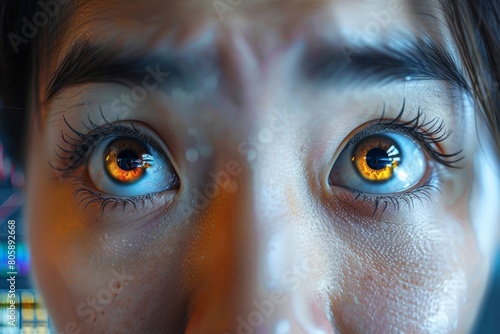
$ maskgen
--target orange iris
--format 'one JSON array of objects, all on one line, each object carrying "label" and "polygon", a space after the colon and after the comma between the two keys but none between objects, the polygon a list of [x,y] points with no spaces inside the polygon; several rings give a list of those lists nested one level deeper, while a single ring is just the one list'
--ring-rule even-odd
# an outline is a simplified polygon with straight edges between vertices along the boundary
[{"label": "orange iris", "polygon": [[142,144],[136,140],[128,138],[127,139],[121,138],[110,143],[107,148],[104,155],[105,159],[105,165],[108,173],[114,181],[121,183],[134,183],[141,179],[149,165],[143,164],[142,159],[143,155],[148,153]]},{"label": "orange iris", "polygon": [[400,152],[395,142],[387,136],[379,135],[374,135],[363,139],[359,142],[354,150],[352,160],[361,176],[370,181],[377,182],[383,182],[388,180],[394,175],[394,169],[398,167],[401,162]]}]

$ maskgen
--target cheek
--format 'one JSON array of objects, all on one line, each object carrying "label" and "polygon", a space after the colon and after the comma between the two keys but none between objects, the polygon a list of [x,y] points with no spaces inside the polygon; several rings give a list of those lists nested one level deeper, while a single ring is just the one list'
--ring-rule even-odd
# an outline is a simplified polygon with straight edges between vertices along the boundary
[{"label": "cheek", "polygon": [[[181,241],[188,239],[186,230],[174,228],[166,218],[154,219],[150,216],[138,221],[126,228],[117,224],[117,215],[128,221],[135,221],[128,213],[117,210],[118,214],[105,216],[84,212],[73,195],[71,180],[58,181],[57,173],[46,163],[47,149],[33,142],[29,162],[26,216],[28,224],[28,232],[35,282],[43,295],[52,319],[59,330],[76,327],[85,332],[94,332],[104,322],[107,328],[126,328],[151,317],[145,310],[164,310],[161,322],[148,320],[146,327],[160,323],[168,328],[177,328],[185,306],[184,274],[181,263],[188,244]],[[124,320],[118,315],[126,309],[138,316]],[[162,289],[162,294],[158,294],[158,289]]]},{"label": "cheek", "polygon": [[65,323],[72,320],[74,308],[79,302],[77,291],[82,291],[84,295],[90,293],[92,287],[87,283],[80,286],[80,290],[76,288],[73,280],[86,272],[74,259],[73,255],[68,251],[71,243],[67,229],[74,228],[74,215],[67,205],[70,194],[65,192],[52,169],[47,165],[46,151],[39,142],[32,142],[27,181],[26,215],[28,226],[28,233],[35,283],[45,297],[45,301],[53,319],[59,328],[64,328]]},{"label": "cheek", "polygon": [[[127,332],[126,328],[134,328],[139,322],[144,330],[149,328],[152,332],[159,331],[158,326],[168,328],[183,328],[182,320],[187,301],[187,290],[184,285],[187,276],[183,270],[184,255],[188,253],[184,235],[185,231],[172,231],[160,234],[158,230],[134,231],[127,229],[90,228],[81,224],[81,210],[76,208],[67,195],[54,189],[51,194],[33,193],[31,202],[35,204],[29,209],[28,218],[30,222],[30,242],[36,282],[44,297],[52,318],[58,329],[64,329],[68,324],[75,323],[84,332],[94,332],[99,329],[106,328]],[[124,309],[135,316],[124,319],[120,316]],[[159,221],[151,221],[151,225],[165,224],[165,219]],[[161,318],[155,313],[150,310],[162,310]],[[109,222],[101,219],[98,224],[105,224]]]},{"label": "cheek", "polygon": [[338,237],[344,243],[340,250],[343,254],[340,269],[332,268],[341,283],[336,291],[332,291],[331,297],[332,313],[339,329],[357,332],[387,332],[389,328],[395,331],[446,333],[457,328],[469,328],[472,324],[481,295],[478,291],[482,291],[486,285],[487,273],[484,269],[484,259],[480,253],[470,224],[466,221],[458,220],[439,207],[428,204],[424,206],[416,205],[410,214],[397,214],[388,221],[371,221],[355,223],[351,220],[349,232]]}]

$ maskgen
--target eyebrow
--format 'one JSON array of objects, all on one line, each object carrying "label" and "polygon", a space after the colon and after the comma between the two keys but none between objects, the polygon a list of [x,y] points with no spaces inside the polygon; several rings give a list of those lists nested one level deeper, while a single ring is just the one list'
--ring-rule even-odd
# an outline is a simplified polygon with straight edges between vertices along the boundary
[{"label": "eyebrow", "polygon": [[69,50],[52,75],[46,89],[46,101],[51,100],[62,88],[89,83],[120,83],[128,86],[141,85],[145,77],[154,73],[168,73],[168,82],[186,85],[193,85],[194,81],[189,79],[195,77],[195,73],[203,72],[209,62],[204,59],[193,57],[183,57],[176,55],[145,54],[128,50],[121,52],[108,46],[91,44],[88,40],[79,40]]},{"label": "eyebrow", "polygon": [[343,44],[327,51],[316,52],[316,55],[307,60],[305,66],[307,75],[312,78],[321,82],[329,82],[334,81],[336,85],[344,87],[354,84],[385,84],[394,82],[430,80],[441,80],[466,91],[470,91],[469,85],[463,73],[450,52],[444,47],[433,42],[431,38],[427,36],[418,39],[408,36],[398,36],[394,39],[398,43],[373,45],[362,47],[350,46]]},{"label": "eyebrow", "polygon": [[[359,48],[342,44],[332,49],[317,51],[304,59],[303,69],[309,79],[321,82],[333,82],[337,86],[345,88],[356,83],[371,84],[385,84],[398,81],[419,80],[443,80],[458,88],[469,91],[469,86],[465,77],[449,51],[433,42],[431,38],[414,39],[399,37],[399,46],[384,44]],[[186,83],[193,74],[200,73],[200,64],[185,57],[169,55],[144,55],[128,51],[120,52],[108,46],[91,44],[88,40],[81,40],[75,43],[56,69],[49,82],[46,92],[47,102],[64,87],[88,83],[119,83],[127,85],[139,84],[147,73],[148,66],[160,68],[162,72],[168,72],[177,83]],[[203,60],[202,66],[206,67],[207,61]],[[211,63],[211,68],[216,65]]]}]

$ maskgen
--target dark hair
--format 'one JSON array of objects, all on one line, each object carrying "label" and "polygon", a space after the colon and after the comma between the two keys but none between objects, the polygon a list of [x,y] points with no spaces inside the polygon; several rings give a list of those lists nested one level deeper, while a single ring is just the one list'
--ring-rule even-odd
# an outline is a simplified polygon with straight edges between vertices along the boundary
[{"label": "dark hair", "polygon": [[[36,61],[41,58],[40,50],[51,51],[47,43],[51,40],[59,22],[55,20],[39,31],[35,37],[27,43],[19,43],[15,49],[12,45],[12,37],[16,34],[21,37],[22,18],[32,18],[37,11],[41,10],[40,3],[32,0],[0,0],[0,75],[0,138],[15,161],[22,164],[26,132],[26,122],[29,116],[28,111],[32,108],[33,98],[32,93],[37,70]],[[500,158],[500,2],[496,0],[441,0],[440,5],[444,12],[451,31],[455,37],[457,46],[467,74],[469,78],[473,97],[476,102],[477,115],[484,118],[495,141],[499,160]],[[42,38],[45,44],[44,48],[40,47]]]},{"label": "dark hair", "polygon": [[18,163],[22,162],[24,147],[24,140],[26,132],[25,128],[28,110],[30,109],[28,104],[29,98],[30,74],[32,71],[31,61],[32,55],[30,44],[21,44],[17,53],[11,46],[9,38],[13,36],[13,34],[20,35],[21,23],[21,17],[31,17],[28,15],[34,11],[34,1],[26,1],[24,0],[16,1],[0,0],[0,33],[1,37],[0,42],[0,140],[4,145],[8,153]]},{"label": "dark hair", "polygon": [[443,4],[450,28],[456,37],[456,43],[466,71],[471,82],[472,93],[476,103],[476,114],[484,118],[494,139],[498,158],[500,161],[500,37],[500,2],[496,0],[451,0]]}]

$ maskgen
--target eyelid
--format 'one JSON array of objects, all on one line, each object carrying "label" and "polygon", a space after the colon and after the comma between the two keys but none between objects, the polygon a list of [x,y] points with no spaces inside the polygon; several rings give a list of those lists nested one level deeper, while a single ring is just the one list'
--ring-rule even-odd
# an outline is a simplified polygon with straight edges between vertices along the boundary
[{"label": "eyelid", "polygon": [[84,164],[88,162],[89,157],[98,145],[107,140],[117,137],[133,138],[141,141],[155,151],[171,169],[170,178],[164,182],[168,182],[180,182],[176,166],[168,148],[158,134],[144,123],[137,121],[122,121],[109,123],[101,113],[103,125],[98,125],[88,118],[88,124],[82,122],[83,127],[88,131],[84,132],[77,131],[63,116],[68,131],[62,131],[62,139],[66,147],[59,146],[55,153],[60,159],[67,162],[65,168],[58,168],[50,163],[51,167],[62,172],[61,176],[75,181],[73,185],[74,189],[73,196],[78,197],[77,202],[83,206],[83,211],[92,204],[100,205],[102,215],[106,208],[125,207],[131,204],[136,210],[138,203],[153,202],[159,199],[164,202],[166,198],[170,203],[178,192],[171,189],[161,191],[162,197],[158,196],[160,192],[139,195],[121,196],[106,194],[93,184],[84,165],[85,170],[80,170]]},{"label": "eyelid", "polygon": [[384,118],[385,112],[385,105],[380,119],[365,123],[354,130],[342,143],[342,148],[335,156],[334,161],[351,146],[356,144],[358,141],[367,136],[389,130],[408,135],[418,142],[430,157],[438,163],[447,167],[457,169],[462,168],[457,164],[463,159],[462,150],[449,154],[443,152],[441,144],[451,136],[452,131],[447,129],[443,120],[438,117],[434,118],[430,121],[426,121],[426,115],[418,107],[417,114],[413,119],[406,121],[402,121],[406,105],[404,100],[401,110],[398,115],[392,119],[388,119]]},{"label": "eyelid", "polygon": [[[153,148],[162,155],[170,164],[177,174],[177,169],[167,147],[163,147],[157,140],[153,140],[151,136],[146,133],[152,131],[152,135],[159,136],[146,125],[139,121],[128,120],[110,123],[104,116],[101,109],[102,125],[97,124],[88,117],[87,120],[88,124],[82,121],[82,126],[86,129],[85,133],[80,131],[70,124],[64,116],[63,117],[67,130],[61,130],[61,136],[63,143],[57,145],[55,153],[60,160],[64,163],[65,167],[56,167],[52,164],[50,164],[52,168],[64,173],[73,171],[82,165],[97,143],[105,139],[114,136],[132,137],[142,141]],[[148,130],[138,131],[139,127],[143,127]]]},{"label": "eyelid", "polygon": [[[350,203],[349,206],[359,209],[360,214],[365,214],[369,204],[373,210],[372,215],[376,214],[380,208],[383,213],[389,206],[398,211],[404,206],[412,210],[415,201],[430,200],[433,193],[441,193],[440,186],[444,168],[461,168],[457,163],[464,158],[461,151],[450,154],[443,152],[441,144],[450,137],[451,133],[445,126],[444,120],[437,117],[428,121],[419,107],[416,116],[408,121],[403,121],[403,113],[406,107],[404,102],[401,110],[395,118],[391,119],[385,118],[385,104],[382,115],[379,120],[373,120],[365,123],[353,130],[342,142],[334,157],[332,165],[329,170],[327,182],[331,189],[344,189],[350,194],[346,203]],[[338,187],[332,182],[331,175],[339,158],[348,150],[361,140],[371,135],[388,133],[387,132],[399,133],[412,139],[418,144],[428,160],[428,166],[427,171],[420,183],[411,189],[393,194],[372,194],[342,186]],[[352,201],[360,201],[361,205],[352,205]]]}]

